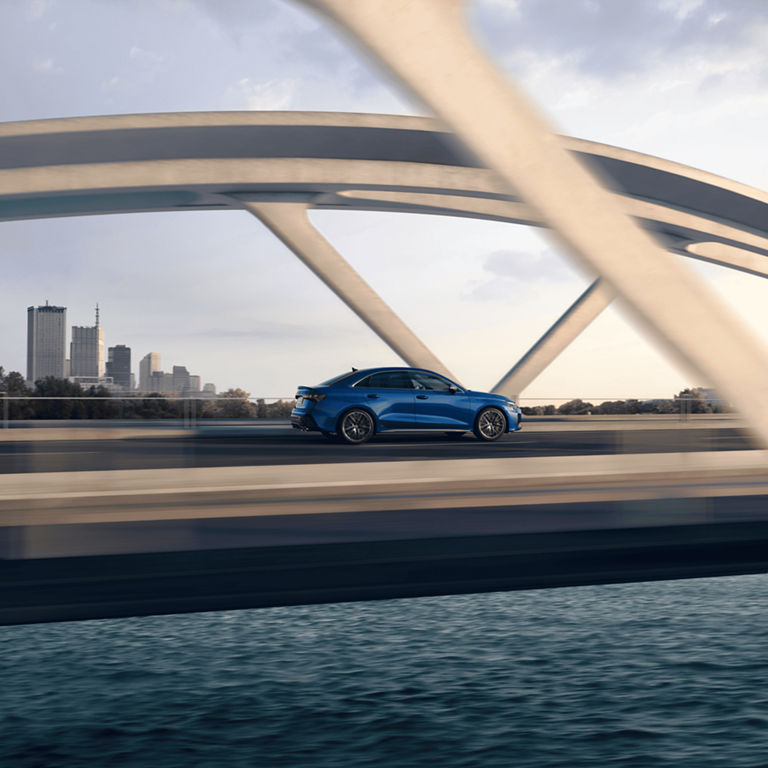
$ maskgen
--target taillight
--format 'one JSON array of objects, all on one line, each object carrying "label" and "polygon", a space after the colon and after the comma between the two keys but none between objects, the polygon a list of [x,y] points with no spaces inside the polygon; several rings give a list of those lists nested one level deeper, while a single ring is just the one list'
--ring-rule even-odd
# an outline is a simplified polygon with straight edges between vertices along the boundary
[{"label": "taillight", "polygon": [[313,393],[303,395],[304,399],[312,401],[317,403],[323,400],[326,396],[326,394],[313,392]]}]

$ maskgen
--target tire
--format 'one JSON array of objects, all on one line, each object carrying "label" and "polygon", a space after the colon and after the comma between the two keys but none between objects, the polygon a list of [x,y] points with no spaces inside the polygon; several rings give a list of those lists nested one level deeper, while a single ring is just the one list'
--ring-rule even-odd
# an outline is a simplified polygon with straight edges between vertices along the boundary
[{"label": "tire", "polygon": [[494,441],[499,439],[507,430],[507,424],[505,415],[500,409],[493,407],[485,407],[477,416],[473,430],[474,434],[479,440],[488,441]]},{"label": "tire", "polygon": [[368,411],[359,408],[355,408],[348,411],[342,415],[339,421],[338,436],[343,442],[356,445],[364,443],[372,437],[375,431],[375,426],[374,419]]}]

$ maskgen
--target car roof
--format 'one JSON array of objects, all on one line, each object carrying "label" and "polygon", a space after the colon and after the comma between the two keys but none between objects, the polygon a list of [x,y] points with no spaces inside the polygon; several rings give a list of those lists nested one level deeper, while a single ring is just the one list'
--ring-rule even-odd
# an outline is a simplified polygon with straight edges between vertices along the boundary
[{"label": "car roof", "polygon": [[356,382],[369,375],[381,372],[393,372],[397,371],[410,372],[421,372],[440,376],[446,378],[448,378],[431,370],[427,369],[404,366],[381,366],[379,367],[361,369],[344,373],[338,375],[337,380],[327,386],[348,386],[353,380]]},{"label": "car roof", "polygon": [[361,369],[352,373],[366,375],[379,372],[400,371],[408,371],[412,372],[414,371],[434,374],[437,372],[427,369],[404,366],[382,366],[380,367]]}]

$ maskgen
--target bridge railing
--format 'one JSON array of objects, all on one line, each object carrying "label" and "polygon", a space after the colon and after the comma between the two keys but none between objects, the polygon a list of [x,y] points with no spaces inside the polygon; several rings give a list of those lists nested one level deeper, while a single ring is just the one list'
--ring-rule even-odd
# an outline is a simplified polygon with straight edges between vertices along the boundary
[{"label": "bridge railing", "polygon": [[[18,396],[0,392],[1,413],[0,428],[9,429],[12,422],[25,422],[25,426],[44,421],[88,422],[121,421],[130,424],[149,421],[180,425],[187,429],[194,428],[203,423],[221,422],[240,424],[257,419],[287,419],[294,404],[294,396],[230,397],[149,395],[111,396]],[[519,398],[519,402],[528,418],[610,416],[631,418],[635,416],[660,416],[675,417],[681,422],[687,422],[694,414],[709,413],[729,414],[730,410],[724,400],[714,397],[677,396],[671,399],[612,397],[553,397]]]},{"label": "bridge railing", "polygon": [[18,396],[0,392],[1,414],[0,426],[5,429],[10,428],[12,422],[25,422],[25,425],[46,421],[86,422],[121,421],[135,423],[143,421],[181,422],[185,428],[192,428],[201,421],[228,420],[245,420],[271,418],[288,418],[294,403],[294,396],[247,397],[249,398],[151,395],[143,396]]}]

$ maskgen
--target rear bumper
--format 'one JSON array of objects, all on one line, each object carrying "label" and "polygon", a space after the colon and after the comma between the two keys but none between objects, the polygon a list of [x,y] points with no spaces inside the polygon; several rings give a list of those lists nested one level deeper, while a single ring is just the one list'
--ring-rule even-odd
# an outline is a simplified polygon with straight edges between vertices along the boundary
[{"label": "rear bumper", "polygon": [[293,428],[305,431],[320,431],[320,429],[312,416],[307,414],[299,414],[291,413],[291,423]]}]

